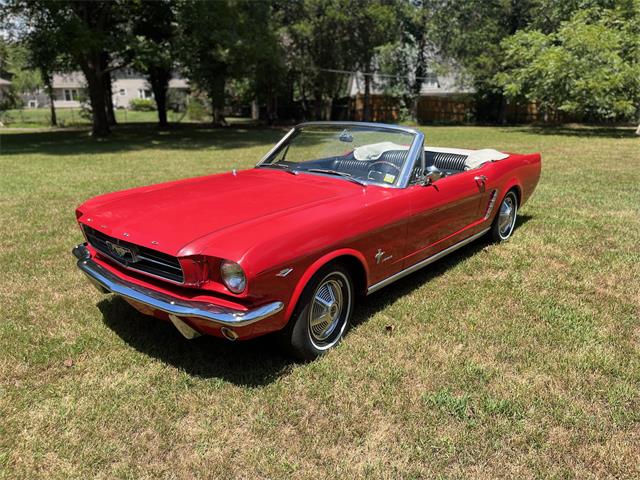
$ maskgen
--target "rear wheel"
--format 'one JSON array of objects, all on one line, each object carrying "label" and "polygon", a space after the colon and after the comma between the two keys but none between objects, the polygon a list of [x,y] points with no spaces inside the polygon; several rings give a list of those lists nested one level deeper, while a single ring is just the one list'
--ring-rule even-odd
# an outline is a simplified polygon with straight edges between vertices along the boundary
[{"label": "rear wheel", "polygon": [[492,225],[491,231],[491,235],[494,241],[499,242],[507,240],[511,235],[515,226],[517,216],[518,202],[517,196],[514,190],[510,190],[505,196],[502,201]]},{"label": "rear wheel", "polygon": [[294,356],[302,360],[313,360],[338,344],[349,326],[354,306],[354,291],[353,282],[347,269],[339,264],[331,264],[322,268],[314,275],[305,288],[291,319],[288,326],[283,333],[286,347]]}]

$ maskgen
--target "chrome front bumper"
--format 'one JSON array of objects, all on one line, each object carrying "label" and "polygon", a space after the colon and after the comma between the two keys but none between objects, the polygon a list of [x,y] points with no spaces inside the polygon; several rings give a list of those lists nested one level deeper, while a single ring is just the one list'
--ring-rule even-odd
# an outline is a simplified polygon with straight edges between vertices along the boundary
[{"label": "chrome front bumper", "polygon": [[90,253],[84,244],[80,244],[72,250],[73,255],[78,259],[77,266],[97,288],[105,293],[111,292],[178,317],[194,317],[210,321],[222,326],[233,327],[242,327],[267,318],[281,311],[284,306],[283,302],[272,302],[256,308],[244,311],[232,309],[206,302],[185,300],[138,285],[118,277],[91,259]]}]

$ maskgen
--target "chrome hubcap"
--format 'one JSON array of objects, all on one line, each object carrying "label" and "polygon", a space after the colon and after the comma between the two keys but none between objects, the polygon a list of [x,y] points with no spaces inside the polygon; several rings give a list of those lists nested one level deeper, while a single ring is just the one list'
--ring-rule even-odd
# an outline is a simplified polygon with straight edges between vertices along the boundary
[{"label": "chrome hubcap", "polygon": [[513,197],[510,195],[505,198],[500,207],[498,223],[498,227],[500,235],[504,238],[509,236],[515,222],[516,214],[516,206]]},{"label": "chrome hubcap", "polygon": [[320,284],[315,293],[310,310],[309,329],[312,339],[317,342],[325,342],[335,330],[340,323],[345,303],[343,296],[343,285],[341,280],[331,278]]}]

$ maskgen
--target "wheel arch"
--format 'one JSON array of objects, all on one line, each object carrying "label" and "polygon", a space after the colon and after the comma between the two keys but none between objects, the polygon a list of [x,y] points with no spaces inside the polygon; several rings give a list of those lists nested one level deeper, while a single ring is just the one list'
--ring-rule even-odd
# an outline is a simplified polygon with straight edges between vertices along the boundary
[{"label": "wheel arch", "polygon": [[338,262],[344,265],[351,275],[354,283],[354,289],[357,294],[365,292],[368,284],[369,273],[366,261],[363,255],[355,249],[339,249],[326,254],[315,261],[308,267],[297,283],[285,311],[285,318],[288,323],[295,309],[304,289],[315,273],[325,266],[334,262]]},{"label": "wheel arch", "polygon": [[522,201],[522,197],[523,191],[521,184],[515,177],[505,184],[505,188],[503,192],[501,202],[510,190],[514,190],[517,197],[518,205],[521,205]]}]

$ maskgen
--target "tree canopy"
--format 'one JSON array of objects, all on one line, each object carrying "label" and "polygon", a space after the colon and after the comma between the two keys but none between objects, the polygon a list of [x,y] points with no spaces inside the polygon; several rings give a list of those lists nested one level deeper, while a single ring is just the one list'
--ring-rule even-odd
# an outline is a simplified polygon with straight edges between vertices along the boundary
[{"label": "tree canopy", "polygon": [[5,0],[0,7],[11,41],[25,52],[25,67],[13,72],[18,87],[45,85],[49,92],[52,72],[82,70],[86,79],[95,135],[106,135],[114,122],[110,74],[127,65],[145,74],[153,90],[160,125],[166,126],[167,88],[173,72],[178,71],[188,77],[192,91],[208,102],[214,124],[224,125],[224,109],[233,97],[263,105],[270,120],[281,107],[296,104],[307,118],[331,119],[336,101],[344,97],[350,76],[358,70],[364,79],[364,119],[370,119],[374,77],[386,91],[401,99],[415,120],[422,82],[435,72],[448,72],[463,87],[473,87],[477,120],[503,122],[509,102],[534,101],[552,117],[562,111],[592,121],[631,118],[638,114],[639,96],[640,0],[288,0],[195,2],[188,0],[105,0],[87,1]]},{"label": "tree canopy", "polygon": [[524,97],[528,100],[537,102],[548,113],[559,111],[578,115],[586,120],[627,118],[633,115],[640,102],[640,38],[636,29],[640,18],[626,18],[625,13],[617,10],[590,9],[578,12],[569,20],[561,23],[557,32],[546,33],[536,30],[521,31],[503,42],[505,70],[496,76],[497,83],[503,87],[506,95],[512,98]]}]

